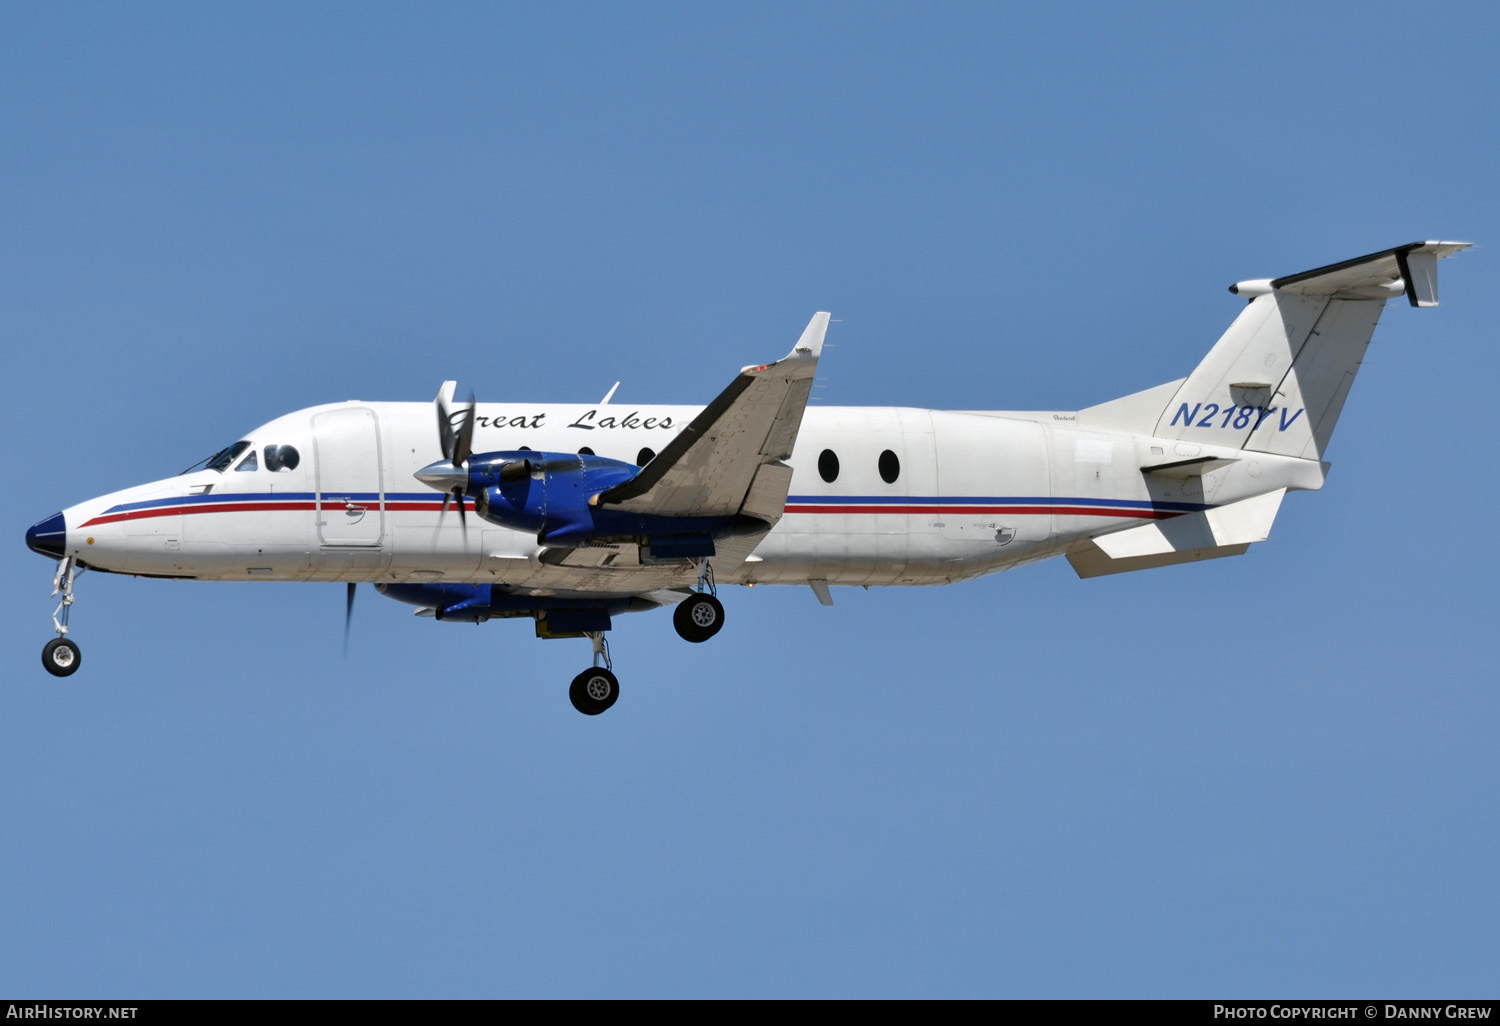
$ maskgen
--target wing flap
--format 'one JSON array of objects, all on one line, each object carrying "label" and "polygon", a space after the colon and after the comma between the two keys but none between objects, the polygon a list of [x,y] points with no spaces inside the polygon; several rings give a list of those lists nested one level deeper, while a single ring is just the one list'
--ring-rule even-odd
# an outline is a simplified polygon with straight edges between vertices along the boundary
[{"label": "wing flap", "polygon": [[782,462],[762,464],[758,469],[741,508],[741,512],[771,524],[777,522],[784,510],[793,472],[791,468]]}]

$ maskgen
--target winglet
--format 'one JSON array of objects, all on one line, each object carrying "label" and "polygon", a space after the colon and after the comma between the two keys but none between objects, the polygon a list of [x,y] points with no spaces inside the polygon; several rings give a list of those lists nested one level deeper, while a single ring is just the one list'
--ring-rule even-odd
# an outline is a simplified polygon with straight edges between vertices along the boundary
[{"label": "winglet", "polygon": [[817,359],[820,355],[826,332],[831,316],[829,312],[817,312],[812,318],[793,349],[785,359],[806,358]]},{"label": "winglet", "polygon": [[741,375],[758,375],[771,370],[790,372],[792,378],[809,377],[815,370],[821,351],[831,315],[827,312],[818,312],[813,316],[791,352],[774,363],[741,367]]}]

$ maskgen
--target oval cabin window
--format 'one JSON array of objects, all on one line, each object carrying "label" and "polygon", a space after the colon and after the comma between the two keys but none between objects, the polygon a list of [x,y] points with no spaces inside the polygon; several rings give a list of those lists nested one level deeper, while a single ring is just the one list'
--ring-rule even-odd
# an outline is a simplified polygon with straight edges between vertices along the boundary
[{"label": "oval cabin window", "polygon": [[878,468],[881,478],[888,484],[894,483],[897,479],[900,471],[899,459],[893,451],[885,450],[879,455]]},{"label": "oval cabin window", "polygon": [[288,472],[293,470],[298,466],[300,459],[297,449],[290,445],[269,445],[265,447],[263,452],[265,466],[267,470],[279,472]]},{"label": "oval cabin window", "polygon": [[644,447],[637,453],[637,466],[644,466],[654,458],[655,454],[654,450],[648,447]]},{"label": "oval cabin window", "polygon": [[826,483],[833,483],[838,477],[840,466],[838,458],[832,450],[826,449],[821,452],[818,461],[818,470],[821,477]]}]

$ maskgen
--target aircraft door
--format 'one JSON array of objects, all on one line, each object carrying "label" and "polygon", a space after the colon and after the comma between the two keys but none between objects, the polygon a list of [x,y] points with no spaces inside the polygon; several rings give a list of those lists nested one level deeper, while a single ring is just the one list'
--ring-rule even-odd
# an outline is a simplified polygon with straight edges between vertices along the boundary
[{"label": "aircraft door", "polygon": [[374,411],[366,407],[352,406],[318,413],[312,419],[316,451],[316,519],[319,543],[326,547],[380,546],[384,532],[384,503],[381,454],[377,419]]}]

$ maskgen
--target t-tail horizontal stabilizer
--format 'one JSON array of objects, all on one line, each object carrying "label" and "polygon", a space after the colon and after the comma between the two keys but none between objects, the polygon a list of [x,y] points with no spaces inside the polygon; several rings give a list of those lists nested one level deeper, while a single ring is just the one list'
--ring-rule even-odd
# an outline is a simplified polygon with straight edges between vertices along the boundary
[{"label": "t-tail horizontal stabilizer", "polygon": [[1385,299],[1404,294],[1412,307],[1434,307],[1438,305],[1437,260],[1469,248],[1472,243],[1447,241],[1427,241],[1412,243],[1272,280],[1240,282],[1230,286],[1230,292],[1251,298],[1276,290],[1306,295],[1354,299]]},{"label": "t-tail horizontal stabilizer", "polygon": [[1251,544],[1267,538],[1286,490],[1283,488],[1231,504],[1092,538],[1067,553],[1070,563],[1081,578],[1086,578],[1243,554]]}]

